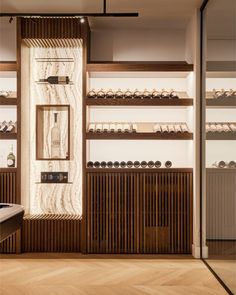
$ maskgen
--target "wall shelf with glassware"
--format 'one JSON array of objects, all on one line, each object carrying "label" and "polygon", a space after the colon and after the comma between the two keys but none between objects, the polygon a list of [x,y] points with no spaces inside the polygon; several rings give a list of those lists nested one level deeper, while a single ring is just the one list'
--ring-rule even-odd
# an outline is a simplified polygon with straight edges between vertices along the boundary
[{"label": "wall shelf with glassware", "polygon": [[9,105],[16,106],[17,104],[17,98],[15,97],[4,97],[0,96],[0,106],[11,106]]},{"label": "wall shelf with glassware", "polygon": [[70,105],[37,105],[36,108],[36,160],[70,160]]}]

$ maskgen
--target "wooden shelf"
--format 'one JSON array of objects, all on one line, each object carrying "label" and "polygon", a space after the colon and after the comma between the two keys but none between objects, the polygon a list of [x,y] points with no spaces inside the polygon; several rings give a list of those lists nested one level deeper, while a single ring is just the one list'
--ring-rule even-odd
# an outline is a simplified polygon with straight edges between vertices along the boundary
[{"label": "wooden shelf", "polygon": [[165,72],[165,71],[169,72],[173,71],[180,72],[186,72],[193,71],[193,64],[189,64],[183,61],[169,62],[166,61],[160,62],[149,61],[145,62],[140,62],[136,61],[132,62],[117,62],[101,61],[99,62],[90,62],[87,66],[87,71],[90,72],[135,72],[139,71],[150,72],[158,72],[162,71]]},{"label": "wooden shelf", "polygon": [[104,106],[114,105],[119,106],[192,106],[193,104],[193,99],[189,98],[185,99],[147,99],[127,98],[123,99],[123,98],[106,99],[96,98],[86,98],[86,105],[95,106],[97,105]]},{"label": "wooden shelf", "polygon": [[174,133],[170,134],[156,133],[87,133],[86,135],[86,139],[91,140],[192,140],[193,138],[193,134],[191,133],[177,133],[179,134]]},{"label": "wooden shelf", "polygon": [[0,168],[0,172],[4,172],[3,173],[7,172],[11,173],[9,172],[17,172],[17,168],[16,167],[12,168],[4,167],[5,168]]},{"label": "wooden shelf", "polygon": [[142,172],[140,173],[147,172],[193,172],[193,169],[191,168],[86,168],[86,172],[89,173],[94,172],[98,173],[97,172],[105,173],[103,172],[123,172],[121,173],[128,172]]},{"label": "wooden shelf", "polygon": [[0,140],[13,140],[17,139],[17,133],[0,133]]},{"label": "wooden shelf", "polygon": [[231,98],[216,99],[212,98],[206,99],[206,105],[207,107],[218,108],[227,108],[232,107],[236,108],[236,97],[233,97]]},{"label": "wooden shelf", "polygon": [[4,98],[6,97],[0,97],[0,105],[17,105],[17,98],[9,97]]},{"label": "wooden shelf", "polygon": [[229,133],[221,132],[222,133],[217,132],[213,133],[211,132],[206,134],[206,140],[236,140],[236,132],[227,132]]},{"label": "wooden shelf", "polygon": [[0,61],[0,71],[17,71],[17,65],[16,61]]}]

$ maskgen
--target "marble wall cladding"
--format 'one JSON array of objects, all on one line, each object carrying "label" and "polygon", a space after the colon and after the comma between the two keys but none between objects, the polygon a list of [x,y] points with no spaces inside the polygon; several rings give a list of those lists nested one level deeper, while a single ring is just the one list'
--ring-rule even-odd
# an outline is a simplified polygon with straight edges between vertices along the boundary
[{"label": "marble wall cladding", "polygon": [[[29,116],[29,122],[30,126],[29,131],[30,158],[29,162],[30,176],[29,188],[30,194],[30,206],[29,210],[31,214],[42,214],[46,213],[59,214],[82,214],[82,47],[46,48],[30,47],[30,75]],[[71,159],[67,161],[36,161],[36,105],[45,104],[52,105],[69,104],[71,115],[70,129],[71,135]],[[69,175],[69,184],[40,184],[40,176],[42,171],[66,171]],[[50,76],[69,76],[71,84],[67,85],[53,85],[46,83],[38,83],[39,79],[45,79]],[[61,125],[64,125],[61,132],[62,139],[67,137],[66,133],[67,127],[65,116],[61,118]],[[49,135],[44,148],[44,155],[50,155],[50,137]],[[45,122],[54,120],[48,117]],[[66,151],[66,142],[62,149]],[[49,134],[50,127],[48,126],[47,133]],[[52,126],[52,122],[48,125]]]}]

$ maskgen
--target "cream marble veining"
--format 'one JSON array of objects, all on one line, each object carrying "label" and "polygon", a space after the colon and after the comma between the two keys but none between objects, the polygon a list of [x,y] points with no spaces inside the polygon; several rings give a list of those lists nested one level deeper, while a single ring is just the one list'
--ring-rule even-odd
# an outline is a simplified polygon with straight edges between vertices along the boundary
[{"label": "cream marble veining", "polygon": [[[82,46],[78,47],[48,48],[30,47],[30,77],[29,114],[30,129],[29,127],[30,137],[29,141],[30,147],[30,158],[29,162],[30,176],[29,186],[30,196],[29,213],[34,214],[52,213],[55,214],[82,214]],[[36,106],[41,104],[69,104],[71,113],[71,159],[67,161],[36,161]],[[68,171],[70,184],[40,184],[40,171]],[[57,76],[69,76],[73,83],[70,85],[59,85],[41,84],[36,82],[42,79],[46,78],[52,75]],[[45,122],[50,125],[45,127],[46,140],[43,153],[47,157],[50,153],[50,130],[53,124],[53,117],[46,114],[46,118]],[[62,147],[62,154],[67,150],[67,143],[65,143],[67,136],[67,129],[66,116],[60,116],[59,121],[61,127],[61,137],[64,144]],[[39,58],[64,58],[63,62],[46,61],[39,60]],[[52,165],[52,170],[49,166]]]}]

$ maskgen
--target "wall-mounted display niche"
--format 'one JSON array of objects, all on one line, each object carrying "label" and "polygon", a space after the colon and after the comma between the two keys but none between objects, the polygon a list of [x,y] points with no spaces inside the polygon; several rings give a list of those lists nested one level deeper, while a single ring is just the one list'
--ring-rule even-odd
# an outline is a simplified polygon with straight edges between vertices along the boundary
[{"label": "wall-mounted display niche", "polygon": [[36,108],[36,160],[70,160],[70,105],[37,105]]}]

